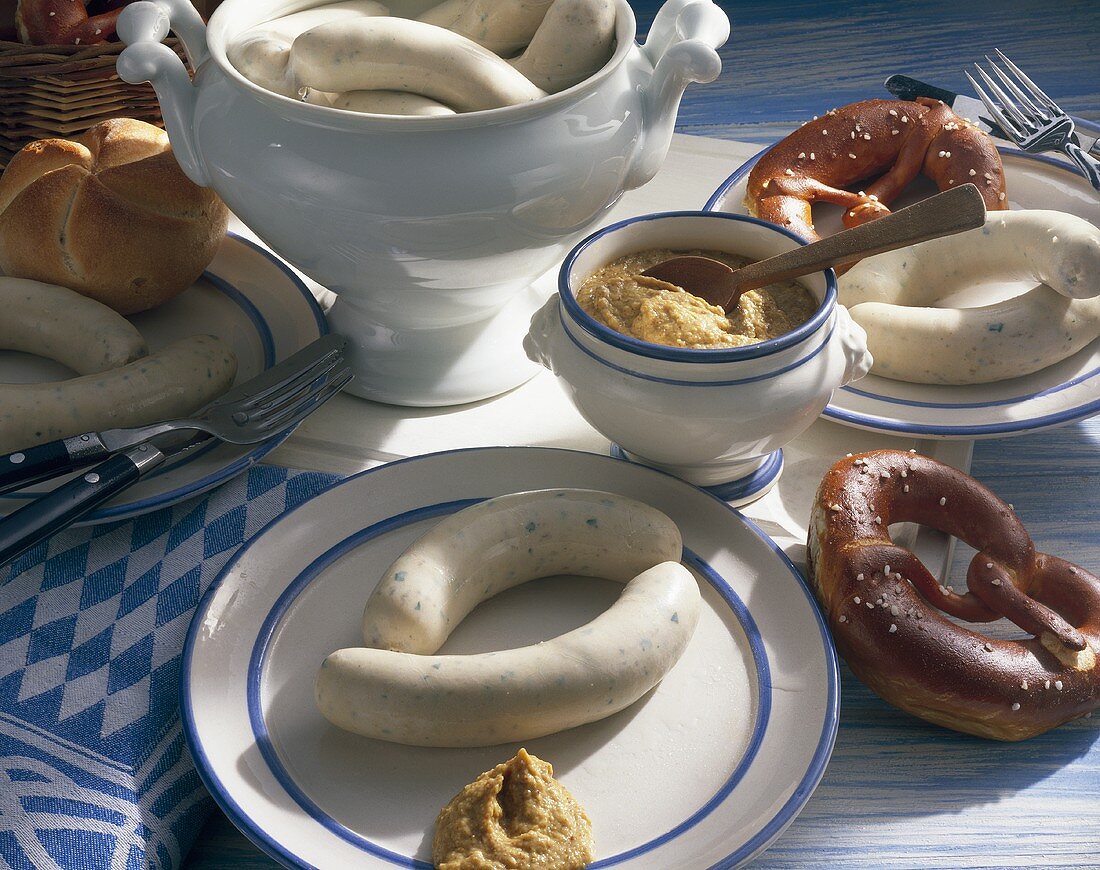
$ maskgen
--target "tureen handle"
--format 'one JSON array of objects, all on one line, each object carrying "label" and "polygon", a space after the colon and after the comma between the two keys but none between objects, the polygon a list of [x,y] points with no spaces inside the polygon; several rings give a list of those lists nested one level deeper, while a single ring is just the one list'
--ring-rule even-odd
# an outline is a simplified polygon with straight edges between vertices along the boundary
[{"label": "tureen handle", "polygon": [[171,28],[180,37],[193,70],[208,58],[205,26],[197,10],[186,0],[140,0],[125,7],[119,18],[117,28],[120,38],[128,47],[117,57],[116,68],[121,78],[131,84],[151,82],[157,95],[165,125],[176,159],[187,176],[200,186],[209,186],[210,181],[196,148],[192,126],[196,93],[186,69],[176,53],[162,42]]},{"label": "tureen handle", "polygon": [[705,83],[717,79],[723,65],[716,51],[729,38],[730,26],[726,14],[710,0],[667,0],[658,13],[640,54],[652,67],[652,73],[642,90],[643,137],[626,180],[626,189],[633,189],[651,180],[661,166],[671,143],[679,103],[686,87],[693,82]]}]

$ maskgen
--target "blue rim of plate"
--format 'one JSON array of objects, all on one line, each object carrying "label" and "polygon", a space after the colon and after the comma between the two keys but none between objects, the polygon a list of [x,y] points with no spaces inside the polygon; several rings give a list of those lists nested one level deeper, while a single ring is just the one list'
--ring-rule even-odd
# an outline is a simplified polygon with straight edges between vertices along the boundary
[{"label": "blue rim of plate", "polygon": [[[286,612],[320,573],[354,548],[412,523],[453,513],[486,499],[468,499],[460,501],[429,505],[380,521],[349,536],[319,556],[291,582],[267,615],[259,631],[251,654],[247,687],[247,700],[252,731],[261,754],[275,778],[302,809],[329,831],[362,851],[396,866],[418,870],[432,870],[431,864],[387,849],[356,833],[329,815],[297,785],[282,762],[268,732],[261,699],[261,684],[270,643]],[[758,700],[750,741],[731,774],[718,790],[700,809],[669,831],[627,851],[592,863],[591,870],[612,867],[664,845],[705,819],[725,800],[744,776],[759,750],[770,717],[771,703],[770,669],[764,644],[755,623],[743,602],[721,576],[696,554],[685,548],[682,561],[697,570],[715,590],[734,614],[749,644],[756,670]]]},{"label": "blue rim of plate", "polygon": [[[907,422],[844,409],[830,402],[822,412],[822,416],[856,427],[882,432],[951,437],[991,436],[1037,430],[1056,426],[1091,417],[1100,411],[1100,397],[1092,401],[1048,415],[998,423],[951,426]],[[1100,366],[1061,384],[1021,396],[988,402],[966,403],[943,403],[908,400],[869,392],[850,385],[839,387],[841,391],[878,402],[906,407],[926,407],[944,410],[1002,406],[1025,402],[1078,386],[1100,375]],[[750,157],[719,185],[704,206],[704,211],[717,211],[717,207],[733,187],[747,175],[763,155],[774,146],[769,145]],[[998,151],[1004,156],[1031,161],[1063,170],[1077,177],[1081,177],[1069,163],[1041,154],[1031,154],[1010,146],[998,146]],[[1073,118],[1076,125],[1091,132],[1100,132],[1100,126],[1079,118]]]},{"label": "blue rim of plate", "polygon": [[[141,500],[98,509],[85,516],[79,524],[86,525],[120,519],[127,519],[204,492],[235,476],[259,461],[285,441],[293,431],[293,427],[278,435],[258,444],[230,463],[199,479],[165,492]],[[202,277],[240,308],[256,330],[262,346],[265,370],[276,364],[274,340],[270,327],[254,303],[234,285],[217,274],[207,270]],[[236,233],[228,230],[227,237],[260,255],[282,272],[302,295],[313,315],[321,337],[329,333],[324,314],[312,293],[298,275],[284,262],[268,250]],[[180,460],[153,471],[146,479],[151,479],[189,464],[223,444],[215,440],[187,452]],[[47,494],[41,491],[19,491],[0,495],[3,499],[24,500]]]},{"label": "blue rim of plate", "polygon": [[[274,518],[252,536],[223,568],[201,599],[189,626],[181,659],[180,699],[182,728],[201,780],[220,808],[238,829],[263,853],[289,867],[309,866],[275,840],[246,814],[218,778],[197,733],[190,690],[193,662],[200,627],[218,589],[244,556],[276,524],[313,501],[348,483],[394,466],[441,456],[470,454],[491,450],[512,449],[577,455],[610,461],[619,461],[586,452],[554,448],[523,447],[519,448],[481,447],[444,451],[397,460],[356,474],[335,483],[288,511]],[[786,554],[759,526],[717,497],[700,490],[728,511],[774,553],[792,576],[807,599],[822,640],[826,671],[827,695],[821,736],[805,772],[788,799],[767,824],[733,853],[712,865],[708,870],[728,870],[749,860],[766,848],[790,825],[809,799],[823,776],[833,749],[839,724],[840,684],[839,662],[834,644],[816,600],[805,579]],[[647,472],[671,478],[684,486],[698,488],[656,469],[641,467]],[[257,635],[257,645],[262,641],[270,612]],[[733,774],[750,766],[742,758]],[[253,670],[250,658],[248,681],[251,689]],[[289,585],[275,604],[289,593]],[[748,628],[735,611],[743,630]],[[746,607],[749,624],[756,627]],[[299,577],[310,572],[310,564]],[[764,717],[757,715],[757,727]],[[251,698],[248,712],[252,719]]]}]

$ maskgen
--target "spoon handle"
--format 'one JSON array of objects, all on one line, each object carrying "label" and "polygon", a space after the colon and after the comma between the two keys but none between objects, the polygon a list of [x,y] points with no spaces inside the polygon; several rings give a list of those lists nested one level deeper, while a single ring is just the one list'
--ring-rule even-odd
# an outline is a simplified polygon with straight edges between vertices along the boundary
[{"label": "spoon handle", "polygon": [[983,226],[985,218],[985,206],[981,193],[973,183],[967,183],[865,224],[842,231],[818,241],[751,264],[736,271],[729,278],[739,292],[762,287],[775,282],[790,279],[920,242],[965,231]]}]

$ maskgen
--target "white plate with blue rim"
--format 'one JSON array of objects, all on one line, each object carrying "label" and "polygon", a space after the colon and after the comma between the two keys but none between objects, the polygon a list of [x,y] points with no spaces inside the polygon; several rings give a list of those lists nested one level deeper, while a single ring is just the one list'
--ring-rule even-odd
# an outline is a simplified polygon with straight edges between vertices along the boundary
[{"label": "white plate with blue rim", "polygon": [[[958,386],[912,384],[871,375],[835,391],[822,416],[862,429],[939,438],[974,439],[1006,437],[1058,426],[1100,413],[1100,338],[1065,360],[1027,376],[985,384]],[[1000,147],[1011,209],[1041,208],[1069,212],[1100,226],[1100,194],[1069,164],[1049,156],[1028,154],[1012,147]],[[749,213],[743,202],[748,176],[764,149],[736,170],[714,193],[704,208],[740,214]],[[1031,289],[1033,283],[1011,285],[989,284],[970,292],[960,304],[971,306],[990,304]],[[814,223],[824,235],[840,230],[840,207],[814,205]],[[893,205],[897,209],[936,192],[934,185],[921,178]],[[1097,129],[1094,125],[1081,121],[1082,128]]]},{"label": "white plate with blue rim", "polygon": [[[324,315],[309,289],[284,262],[249,240],[229,232],[205,273],[189,288],[163,306],[129,317],[153,350],[193,334],[214,334],[233,350],[239,363],[235,383],[245,382],[328,332]],[[215,441],[184,452],[84,518],[80,524],[92,524],[125,519],[162,508],[207,491],[242,472],[278,446],[289,435],[289,431],[256,445],[232,445]],[[0,350],[0,382],[27,383],[57,380],[74,376],[71,371],[56,362],[21,353]],[[17,492],[0,495],[0,516],[5,516],[69,478],[63,477],[54,482],[38,483]]]},{"label": "white plate with blue rim", "polygon": [[[182,703],[184,728],[201,778],[225,813],[264,852],[288,866],[429,868],[436,814],[466,783],[514,754],[520,744],[468,749],[420,748],[378,741],[341,731],[322,718],[313,701],[314,676],[325,655],[360,642],[361,611],[377,578],[408,545],[443,517],[480,500],[508,493],[556,487],[597,488],[643,501],[669,514],[684,534],[684,561],[700,580],[704,613],[683,657],[657,687],[633,705],[601,721],[523,743],[529,751],[546,760],[592,818],[598,868],[736,867],[760,853],[790,824],[817,786],[829,758],[837,729],[839,694],[837,657],[811,592],[794,566],[761,530],[716,498],[674,477],[610,457],[548,448],[482,448],[431,454],[391,463],[349,478],[273,521],[236,554],[199,605],[183,653]],[[511,648],[545,640],[586,623],[608,607],[623,587],[606,580],[560,577],[527,582],[484,603],[460,624],[441,652],[459,654]]]}]

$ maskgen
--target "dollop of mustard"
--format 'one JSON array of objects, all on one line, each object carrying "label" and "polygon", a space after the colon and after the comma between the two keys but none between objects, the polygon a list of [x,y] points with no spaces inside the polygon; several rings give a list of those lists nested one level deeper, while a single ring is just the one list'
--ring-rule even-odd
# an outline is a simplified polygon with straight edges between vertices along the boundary
[{"label": "dollop of mustard", "polygon": [[433,861],[438,870],[580,870],[593,860],[593,845],[590,820],[576,799],[553,776],[553,768],[550,764],[520,749],[515,757],[482,774],[454,797],[439,813],[432,849]]}]

